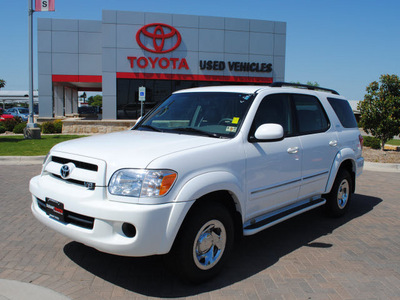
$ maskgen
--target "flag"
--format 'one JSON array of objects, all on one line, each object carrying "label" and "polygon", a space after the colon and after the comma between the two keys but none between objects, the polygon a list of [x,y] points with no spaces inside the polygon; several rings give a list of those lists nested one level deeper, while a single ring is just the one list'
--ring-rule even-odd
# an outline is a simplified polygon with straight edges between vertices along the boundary
[{"label": "flag", "polygon": [[35,0],[35,11],[55,11],[55,7],[54,6],[55,0]]}]

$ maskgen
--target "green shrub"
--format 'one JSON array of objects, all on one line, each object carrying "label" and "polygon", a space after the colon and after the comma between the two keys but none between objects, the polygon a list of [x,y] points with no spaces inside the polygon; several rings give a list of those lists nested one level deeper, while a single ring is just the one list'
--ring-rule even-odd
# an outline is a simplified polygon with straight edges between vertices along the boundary
[{"label": "green shrub", "polygon": [[27,123],[25,122],[21,123],[20,123],[15,126],[13,130],[13,133],[18,134],[22,134],[24,129],[25,128]]},{"label": "green shrub", "polygon": [[62,121],[60,120],[54,120],[56,121],[49,122],[45,122],[39,125],[39,126],[41,129],[42,133],[50,134],[55,133],[61,133],[62,131]]},{"label": "green shrub", "polygon": [[55,119],[54,124],[55,133],[61,133],[62,131],[62,125],[63,125],[61,120],[56,120]]},{"label": "green shrub", "polygon": [[371,136],[364,136],[364,146],[369,147],[373,149],[381,149],[381,145],[379,139],[375,137]]},{"label": "green shrub", "polygon": [[51,133],[55,133],[54,122],[44,122],[41,127],[42,129],[42,133],[51,134]]},{"label": "green shrub", "polygon": [[14,118],[12,119],[8,119],[3,122],[3,125],[6,131],[8,131],[12,132],[14,128],[17,124],[21,123],[21,118]]},{"label": "green shrub", "polygon": [[6,129],[5,128],[1,123],[0,126],[0,134],[3,133],[5,133]]}]

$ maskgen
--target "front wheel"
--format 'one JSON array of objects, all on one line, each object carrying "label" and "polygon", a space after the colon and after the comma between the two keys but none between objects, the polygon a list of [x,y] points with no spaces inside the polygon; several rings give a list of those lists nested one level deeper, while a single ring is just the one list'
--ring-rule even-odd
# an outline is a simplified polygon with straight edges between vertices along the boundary
[{"label": "front wheel", "polygon": [[177,240],[171,252],[167,257],[169,266],[176,271],[177,275],[187,282],[199,283],[207,280],[218,274],[227,258],[233,245],[234,229],[232,218],[227,208],[218,203],[208,202],[206,205],[202,204],[193,210],[183,224]]},{"label": "front wheel", "polygon": [[330,193],[325,195],[327,201],[326,205],[326,209],[328,214],[334,217],[339,217],[344,215],[348,209],[352,196],[352,189],[353,185],[352,178],[350,174],[347,170],[341,170],[337,175],[334,183]]}]

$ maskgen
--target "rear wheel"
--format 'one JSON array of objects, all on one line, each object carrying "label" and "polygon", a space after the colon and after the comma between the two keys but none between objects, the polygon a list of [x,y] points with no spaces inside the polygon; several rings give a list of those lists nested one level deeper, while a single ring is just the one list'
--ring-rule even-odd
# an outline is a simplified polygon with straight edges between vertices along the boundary
[{"label": "rear wheel", "polygon": [[202,204],[194,209],[188,216],[188,218],[183,224],[177,240],[170,254],[167,256],[168,264],[183,280],[198,283],[205,281],[213,277],[219,273],[229,254],[232,248],[234,233],[233,235],[234,228],[232,218],[227,208],[218,203],[208,202],[206,204]]},{"label": "rear wheel", "polygon": [[347,212],[352,196],[353,185],[352,178],[350,174],[347,170],[340,170],[336,178],[330,193],[325,195],[327,201],[326,208],[328,214],[334,217],[339,217],[343,215]]}]

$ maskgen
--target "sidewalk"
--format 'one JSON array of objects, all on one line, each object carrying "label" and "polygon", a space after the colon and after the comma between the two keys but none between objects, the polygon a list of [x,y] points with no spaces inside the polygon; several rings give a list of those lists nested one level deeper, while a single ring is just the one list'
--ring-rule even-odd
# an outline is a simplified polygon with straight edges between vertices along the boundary
[{"label": "sidewalk", "polygon": [[67,297],[49,289],[36,285],[17,281],[4,279],[0,279],[0,300],[8,300],[6,299],[15,300],[23,299],[38,300],[48,299],[57,300],[67,300],[71,299]]}]

